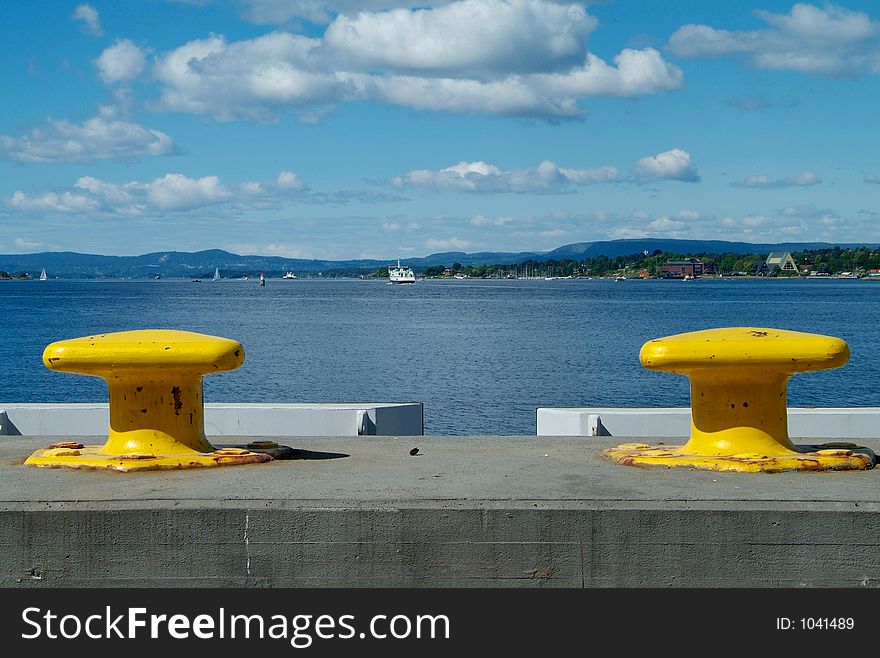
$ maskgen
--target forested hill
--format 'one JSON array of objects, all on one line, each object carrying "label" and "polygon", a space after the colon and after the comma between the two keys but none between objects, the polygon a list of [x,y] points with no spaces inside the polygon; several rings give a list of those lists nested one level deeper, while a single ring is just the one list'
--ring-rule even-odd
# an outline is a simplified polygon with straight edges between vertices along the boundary
[{"label": "forested hill", "polygon": [[[365,274],[394,263],[396,259],[317,260],[284,258],[279,256],[240,255],[221,250],[214,249],[196,252],[165,251],[136,256],[113,256],[67,252],[45,252],[29,254],[0,254],[0,271],[12,274],[27,273],[35,279],[44,268],[51,278],[107,278],[210,277],[217,268],[224,278],[255,276],[262,272],[269,276],[280,276],[283,272],[292,271],[300,275],[324,275],[329,276]],[[771,251],[795,252],[831,248],[835,246],[827,243],[796,243],[758,244],[739,242],[661,239],[645,238],[568,244],[547,252],[442,252],[423,257],[400,259],[403,263],[419,271],[431,266],[459,264],[466,266],[571,260],[579,261],[602,256],[615,257],[658,251],[681,254],[765,254]],[[843,244],[839,247],[853,247],[858,245]]]}]

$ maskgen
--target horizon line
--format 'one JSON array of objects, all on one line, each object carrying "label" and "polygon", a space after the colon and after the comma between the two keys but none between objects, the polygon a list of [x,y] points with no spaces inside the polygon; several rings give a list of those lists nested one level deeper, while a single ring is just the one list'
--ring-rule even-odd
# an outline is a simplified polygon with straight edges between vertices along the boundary
[{"label": "horizon line", "polygon": [[[423,256],[410,256],[411,259],[423,259],[444,254],[462,254],[468,256],[481,253],[494,253],[515,255],[526,254],[545,255],[572,245],[652,241],[661,242],[707,242],[734,244],[745,244],[758,246],[767,245],[784,245],[809,244],[854,247],[880,247],[880,242],[831,242],[820,240],[812,240],[773,242],[751,242],[743,240],[704,239],[645,237],[643,238],[626,238],[591,240],[569,243],[547,250],[495,251],[485,249],[468,252],[462,251],[445,251],[433,252]],[[68,249],[63,249],[21,253],[0,253],[0,257],[14,257],[37,256],[48,254],[72,254],[86,256],[125,258],[136,258],[155,254],[176,253],[193,255],[213,251],[220,251],[238,257],[276,258],[287,260],[338,262],[343,261],[375,261],[396,260],[398,255],[390,258],[370,257],[328,258],[311,258],[277,255],[279,254],[241,254],[218,247],[213,247],[192,251],[185,251],[174,249],[157,250],[138,254],[114,254],[81,252]]]}]

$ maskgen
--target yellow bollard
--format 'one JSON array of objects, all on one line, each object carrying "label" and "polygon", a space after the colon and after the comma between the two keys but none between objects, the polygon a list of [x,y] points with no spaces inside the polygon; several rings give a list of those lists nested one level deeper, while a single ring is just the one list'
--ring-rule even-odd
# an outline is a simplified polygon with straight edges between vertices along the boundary
[{"label": "yellow bollard", "polygon": [[205,437],[202,386],[202,375],[239,368],[244,360],[244,349],[238,341],[189,332],[170,330],[139,330],[97,335],[52,343],[43,352],[43,363],[51,370],[95,376],[105,379],[109,389],[110,423],[108,441],[102,446],[90,446],[69,442],[57,443],[44,450],[38,450],[26,460],[25,464],[41,467],[63,467],[125,471],[207,467],[256,463],[271,460],[273,451],[285,450],[274,444],[254,446],[255,450],[236,448],[215,449]]},{"label": "yellow bollard", "polygon": [[870,450],[850,443],[832,443],[816,446],[794,446],[788,436],[786,391],[789,378],[799,372],[836,368],[846,363],[851,353],[845,341],[829,336],[765,328],[726,328],[691,332],[649,341],[640,350],[640,361],[645,368],[689,376],[691,383],[692,428],[689,441],[683,446],[652,446],[641,443],[624,444],[603,453],[620,464],[647,466],[654,465],[681,466],[720,471],[773,472],[792,470],[860,470],[872,468],[876,457]]}]

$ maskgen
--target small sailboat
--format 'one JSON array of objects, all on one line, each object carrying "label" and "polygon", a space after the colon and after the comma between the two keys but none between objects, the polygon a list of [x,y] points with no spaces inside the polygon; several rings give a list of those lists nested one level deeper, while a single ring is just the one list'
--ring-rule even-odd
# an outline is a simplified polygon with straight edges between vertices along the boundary
[{"label": "small sailboat", "polygon": [[215,267],[215,271],[213,276],[212,281],[219,281],[220,279],[219,269]]},{"label": "small sailboat", "polygon": [[43,268],[40,275],[39,280],[42,281],[47,281],[48,277],[45,268]]},{"label": "small sailboat", "polygon": [[260,286],[264,286],[266,285],[264,273],[260,273],[259,280],[259,284]]}]

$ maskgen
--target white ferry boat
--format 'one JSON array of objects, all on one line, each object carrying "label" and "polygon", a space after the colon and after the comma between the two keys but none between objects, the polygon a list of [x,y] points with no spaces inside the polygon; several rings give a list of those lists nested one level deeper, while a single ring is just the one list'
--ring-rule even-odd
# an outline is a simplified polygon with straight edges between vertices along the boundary
[{"label": "white ferry boat", "polygon": [[289,279],[287,280],[297,279],[297,276],[293,273],[294,272],[288,271],[283,274],[282,279]]},{"label": "white ferry boat", "polygon": [[392,266],[388,266],[389,278],[390,283],[396,283],[400,284],[407,283],[413,284],[416,280],[415,274],[411,268],[403,266],[402,267],[398,258],[396,267]]}]

